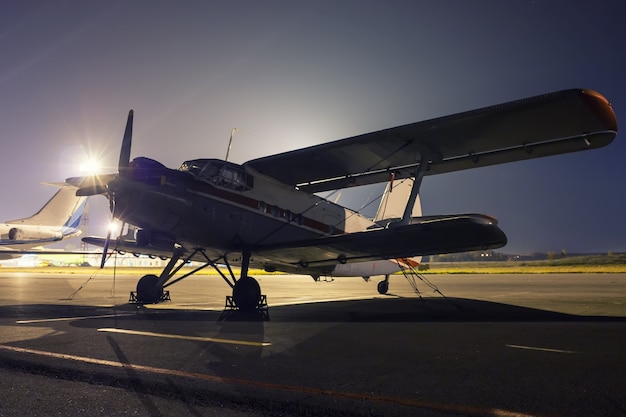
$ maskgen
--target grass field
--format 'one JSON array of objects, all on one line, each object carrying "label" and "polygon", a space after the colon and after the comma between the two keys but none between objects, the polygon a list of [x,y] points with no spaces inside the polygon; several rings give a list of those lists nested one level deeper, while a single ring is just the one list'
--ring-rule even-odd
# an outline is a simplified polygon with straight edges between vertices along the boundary
[{"label": "grass field", "polygon": [[494,262],[494,265],[487,265],[480,263],[475,264],[468,261],[468,263],[445,265],[429,265],[430,269],[419,273],[432,274],[470,274],[474,273],[481,274],[531,274],[568,273],[626,273],[626,264],[588,264],[566,265],[533,264],[527,263],[523,265],[514,263],[506,264]]},{"label": "grass field", "polygon": [[447,274],[462,273],[491,273],[495,274],[500,273],[535,273],[539,274],[552,273],[626,273],[626,254],[617,254],[615,255],[599,255],[577,256],[565,257],[551,260],[529,261],[476,262],[464,262],[454,263],[450,262],[442,263],[432,263],[428,264],[428,269],[421,272],[428,273],[443,273]]}]

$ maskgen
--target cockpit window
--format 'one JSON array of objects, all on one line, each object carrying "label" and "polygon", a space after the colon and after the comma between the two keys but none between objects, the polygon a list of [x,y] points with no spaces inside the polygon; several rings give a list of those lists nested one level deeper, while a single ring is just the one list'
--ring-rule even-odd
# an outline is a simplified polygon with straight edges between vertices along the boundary
[{"label": "cockpit window", "polygon": [[187,172],[194,176],[198,180],[213,184],[214,185],[239,191],[244,191],[252,189],[253,185],[253,177],[240,167],[236,165],[222,161],[209,159],[211,160],[202,159],[204,160],[193,160],[184,162],[179,169],[180,171]]}]

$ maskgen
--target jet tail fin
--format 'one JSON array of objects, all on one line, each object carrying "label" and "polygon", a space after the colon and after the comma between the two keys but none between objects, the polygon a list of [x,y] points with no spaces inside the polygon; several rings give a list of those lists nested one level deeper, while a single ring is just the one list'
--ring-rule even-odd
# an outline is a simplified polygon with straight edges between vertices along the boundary
[{"label": "jet tail fin", "polygon": [[53,183],[52,185],[61,187],[44,206],[36,213],[32,216],[26,218],[9,221],[8,224],[22,224],[48,226],[64,226],[74,228],[78,226],[86,204],[86,197],[80,197],[76,196],[77,187],[64,183]]}]

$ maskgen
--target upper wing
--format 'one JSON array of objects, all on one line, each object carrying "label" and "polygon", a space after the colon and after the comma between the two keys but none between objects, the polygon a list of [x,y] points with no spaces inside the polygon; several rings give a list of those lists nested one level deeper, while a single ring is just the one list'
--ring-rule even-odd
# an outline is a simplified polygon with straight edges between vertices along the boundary
[{"label": "upper wing", "polygon": [[375,132],[248,161],[244,165],[281,182],[311,193],[387,181],[392,171],[396,178],[412,177],[421,163],[428,163],[426,175],[436,174],[601,147],[611,143],[617,132],[617,122],[611,106],[605,97],[593,90],[573,89],[557,92]]}]

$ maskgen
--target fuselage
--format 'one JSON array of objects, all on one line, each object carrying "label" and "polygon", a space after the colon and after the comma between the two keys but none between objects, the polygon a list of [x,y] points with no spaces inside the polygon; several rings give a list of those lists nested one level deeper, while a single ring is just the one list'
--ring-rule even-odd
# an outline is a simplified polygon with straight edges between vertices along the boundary
[{"label": "fuselage", "polygon": [[219,248],[227,251],[235,247],[272,244],[361,231],[376,225],[372,220],[358,213],[317,196],[300,191],[235,164],[213,159],[200,159],[184,162],[179,170],[168,169],[157,162],[144,158],[136,158],[130,166],[131,174],[111,185],[116,194],[116,217],[135,225],[159,239],[165,239],[169,236],[178,243],[183,245]]}]

